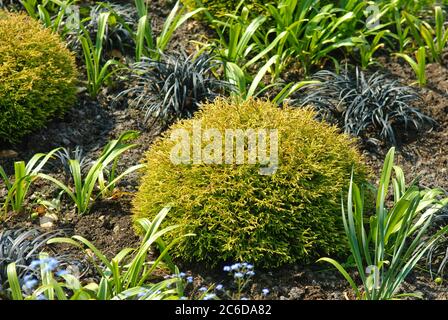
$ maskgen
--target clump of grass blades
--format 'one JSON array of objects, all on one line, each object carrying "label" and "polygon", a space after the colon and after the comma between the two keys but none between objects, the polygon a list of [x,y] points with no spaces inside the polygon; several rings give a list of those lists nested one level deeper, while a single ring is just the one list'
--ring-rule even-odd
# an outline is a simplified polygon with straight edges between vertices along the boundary
[{"label": "clump of grass blades", "polygon": [[200,103],[209,100],[213,100],[222,92],[227,88],[232,87],[228,83],[217,79],[212,73],[212,69],[215,64],[212,57],[203,54],[196,58],[191,55],[187,57],[184,53],[180,55],[163,55],[161,61],[148,58],[144,58],[139,62],[135,63],[132,67],[133,72],[132,77],[135,81],[131,88],[120,93],[119,96],[126,95],[134,96],[133,100],[134,104],[145,110],[145,124],[150,119],[159,119],[169,122],[178,118],[191,117],[194,112],[198,109]]},{"label": "clump of grass blades", "polygon": [[7,190],[7,194],[2,205],[3,214],[0,214],[0,218],[3,218],[8,212],[9,208],[16,212],[20,212],[24,209],[26,197],[33,182],[39,177],[39,173],[48,161],[58,149],[54,149],[47,154],[39,153],[35,155],[26,163],[23,161],[16,161],[14,164],[14,180],[10,179],[1,165],[0,168],[0,177],[3,181]]},{"label": "clump of grass blades", "polygon": [[[103,12],[109,14],[103,38],[102,38],[104,50],[102,53],[104,57],[111,52],[112,49],[118,50],[122,53],[128,53],[133,51],[135,46],[133,31],[136,27],[138,17],[135,8],[129,4],[124,4],[104,2],[100,2],[89,11],[89,16],[83,19],[84,27],[92,40],[95,41],[95,37],[101,27],[100,17]],[[80,28],[72,28],[66,36],[66,40],[71,48],[77,52],[81,52],[81,44],[79,37],[82,33]]]},{"label": "clump of grass blades", "polygon": [[92,160],[84,155],[83,149],[78,145],[73,151],[68,148],[62,148],[54,154],[59,161],[62,166],[64,173],[66,177],[66,183],[72,176],[70,169],[70,160],[74,160],[80,163],[81,174],[85,171],[89,166]]},{"label": "clump of grass blades", "polygon": [[[0,286],[0,296],[8,296],[7,290],[3,290],[8,288],[10,284],[8,280],[8,265],[14,264],[18,283],[23,283],[26,278],[32,276],[37,279],[41,279],[41,274],[32,268],[33,261],[37,260],[41,251],[45,249],[52,249],[47,246],[47,241],[56,237],[64,236],[64,232],[61,230],[46,231],[35,228],[31,229],[21,228],[19,229],[8,229],[0,231],[0,282],[3,286]],[[89,269],[88,264],[82,259],[77,258],[70,254],[53,252],[53,254],[60,262],[61,267],[66,267],[70,266],[77,269],[80,274],[85,274]]]},{"label": "clump of grass blades", "polygon": [[[404,173],[400,167],[394,166],[394,147],[388,153],[385,160],[378,188],[375,214],[367,220],[365,216],[364,190],[351,180],[346,205],[342,199],[342,215],[345,231],[358,273],[363,285],[363,291],[358,287],[355,281],[338,262],[330,258],[322,258],[317,261],[325,261],[333,265],[345,278],[350,284],[355,294],[357,299],[375,300],[394,299],[405,297],[422,297],[416,293],[398,293],[401,284],[421,259],[448,230],[448,225],[430,237],[426,236],[436,214],[442,205],[437,199],[443,192],[437,189],[425,190],[420,190],[414,181],[408,186],[405,181]],[[388,191],[392,183],[393,197],[393,206],[387,206]],[[391,177],[394,170],[395,176]]]},{"label": "clump of grass blades", "polygon": [[416,91],[411,87],[400,85],[398,81],[389,79],[378,71],[368,76],[356,68],[354,73],[345,68],[340,75],[327,70],[318,71],[313,78],[321,82],[307,86],[307,93],[297,101],[301,106],[312,105],[318,112],[322,118],[332,123],[336,123],[343,128],[345,132],[357,136],[365,137],[372,133],[384,142],[394,145],[398,145],[397,129],[408,131],[413,129],[419,131],[434,126],[437,122],[411,105],[421,98]]},{"label": "clump of grass blades", "polygon": [[[31,292],[24,292],[21,287],[19,278],[16,271],[17,265],[13,262],[8,265],[7,272],[10,295],[13,300],[36,300],[42,298],[48,300],[158,300],[165,299],[169,300],[178,299],[184,295],[184,285],[178,269],[173,263],[169,253],[170,248],[180,239],[175,239],[168,243],[164,242],[162,238],[168,233],[180,226],[173,225],[162,228],[161,225],[170,208],[164,208],[152,221],[143,218],[138,221],[145,233],[139,248],[125,248],[110,260],[88,240],[80,236],[74,236],[70,238],[53,238],[47,241],[48,244],[58,244],[62,243],[72,245],[84,251],[90,251],[89,256],[100,278],[87,283],[81,282],[79,278],[69,273],[55,274],[44,264],[40,264],[40,272],[42,276],[38,287]],[[169,269],[175,276],[158,282],[154,280],[156,272]],[[160,255],[153,261],[149,261],[148,256],[154,246],[160,251]],[[38,257],[42,260],[48,259],[48,253],[40,253]],[[186,234],[181,237],[193,236],[193,234]]]},{"label": "clump of grass blades", "polygon": [[7,278],[6,269],[7,265],[14,262],[20,270],[19,274],[23,274],[27,271],[27,267],[37,256],[44,247],[49,239],[56,236],[61,235],[60,231],[41,232],[39,229],[32,229],[28,230],[21,228],[22,229],[4,230],[0,231],[0,283],[5,283]]},{"label": "clump of grass blades", "polygon": [[[103,151],[99,158],[91,163],[90,167],[87,173],[83,173],[81,167],[80,159],[68,159],[69,170],[72,176],[70,180],[73,182],[73,186],[65,184],[52,176],[40,172],[38,176],[51,182],[61,189],[72,199],[76,206],[79,214],[85,214],[89,209],[92,202],[100,197],[106,197],[112,194],[114,188],[117,182],[127,175],[143,167],[141,164],[132,166],[128,168],[118,175],[117,171],[117,167],[119,159],[124,152],[136,146],[135,144],[128,144],[127,141],[134,139],[138,136],[138,132],[134,131],[126,131],[119,138],[111,141],[105,146]],[[98,194],[94,195],[98,188]],[[107,168],[111,165],[111,169]]]},{"label": "clump of grass blades", "polygon": [[[427,263],[428,267],[431,277],[437,276],[443,279],[444,278],[446,266],[448,265],[448,236],[442,236],[437,242],[429,251],[427,255]],[[439,226],[443,226],[447,224],[448,220],[448,198],[441,202],[443,206],[436,214],[437,222]]]}]

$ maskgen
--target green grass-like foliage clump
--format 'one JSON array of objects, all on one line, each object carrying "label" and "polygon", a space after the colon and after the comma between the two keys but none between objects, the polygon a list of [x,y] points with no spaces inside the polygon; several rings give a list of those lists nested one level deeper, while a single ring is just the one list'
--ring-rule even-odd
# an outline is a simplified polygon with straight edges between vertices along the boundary
[{"label": "green grass-like foliage clump", "polygon": [[[173,255],[186,261],[203,262],[212,265],[222,261],[248,261],[263,266],[277,266],[295,261],[308,262],[324,254],[339,254],[347,250],[340,215],[340,194],[349,183],[353,165],[359,182],[368,174],[360,155],[347,135],[339,134],[337,128],[314,120],[315,114],[311,109],[295,109],[285,105],[281,110],[269,101],[251,99],[239,103],[219,98],[212,103],[204,104],[192,119],[177,122],[160,138],[153,145],[146,155],[147,163],[146,172],[134,202],[134,218],[148,217],[152,219],[163,206],[171,205],[172,209],[166,219],[167,223],[181,225],[170,236],[177,237],[185,233],[193,233],[197,236],[182,239],[173,247]],[[217,128],[224,138],[226,129],[278,129],[279,147],[279,168],[274,175],[259,175],[260,164],[173,164],[170,159],[173,148],[180,140],[171,138],[171,134],[178,129],[184,129],[192,136],[193,126],[199,120],[203,131],[209,128]],[[203,150],[211,143],[204,138],[201,143]]]},{"label": "green grass-like foliage clump", "polygon": [[8,13],[0,10],[0,140],[12,143],[18,142],[23,136],[45,125],[50,119],[62,115],[74,103],[76,94],[75,81],[77,75],[74,56],[67,50],[57,34],[52,33],[43,27],[36,21],[24,14]]},{"label": "green grass-like foliage clump", "polygon": [[[201,7],[205,7],[212,15],[217,16],[223,16],[227,14],[233,14],[237,9],[241,7],[241,2],[238,0],[221,0],[223,1],[215,0],[182,0],[182,2],[187,8],[192,9]],[[274,2],[275,4],[279,0],[244,0],[243,5],[249,8],[252,12],[261,13],[266,9],[263,6],[263,5]]]}]

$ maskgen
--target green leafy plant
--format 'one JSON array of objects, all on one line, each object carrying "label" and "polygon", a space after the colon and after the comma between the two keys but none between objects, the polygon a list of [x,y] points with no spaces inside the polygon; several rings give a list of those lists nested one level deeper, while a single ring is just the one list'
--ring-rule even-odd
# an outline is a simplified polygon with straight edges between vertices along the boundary
[{"label": "green leafy plant", "polygon": [[416,56],[416,60],[415,60],[408,55],[403,53],[396,53],[395,55],[404,59],[412,68],[417,77],[418,83],[421,86],[425,86],[427,82],[426,75],[426,51],[425,47],[420,47],[416,53],[415,56]]},{"label": "green leafy plant", "polygon": [[[350,284],[357,298],[371,300],[394,299],[410,296],[419,296],[418,294],[408,293],[398,294],[400,286],[419,261],[443,234],[448,231],[448,225],[429,238],[424,237],[430,226],[435,213],[441,205],[436,197],[442,194],[441,190],[419,190],[414,181],[407,187],[402,169],[393,165],[394,157],[394,148],[392,148],[386,156],[378,188],[375,216],[365,217],[364,207],[365,207],[362,188],[351,179],[346,205],[342,203],[344,227],[352,255],[363,286],[363,292],[358,287],[355,281],[344,268],[336,261],[330,258],[322,258],[318,260],[330,263],[341,273]],[[387,205],[387,199],[390,183],[392,186],[394,199],[392,207]],[[391,180],[393,170],[396,176]]]},{"label": "green leafy plant", "polygon": [[[74,236],[70,238],[52,238],[46,243],[51,244],[58,244],[63,243],[75,246],[83,250],[90,250],[92,261],[100,277],[99,281],[94,281],[84,285],[73,275],[62,270],[55,272],[59,261],[50,260],[48,255],[44,253],[40,255],[40,260],[35,262],[40,266],[41,278],[41,285],[28,294],[23,292],[16,271],[16,264],[12,263],[8,265],[8,279],[12,300],[33,300],[37,299],[58,300],[85,300],[89,299],[102,300],[147,300],[178,299],[183,296],[184,285],[177,268],[172,262],[169,251],[179,239],[174,239],[167,245],[162,238],[179,226],[172,225],[161,229],[162,222],[170,208],[164,208],[153,220],[143,219],[137,221],[145,233],[139,248],[126,248],[122,250],[110,261],[88,240],[80,236]],[[167,268],[175,273],[175,277],[153,283],[154,273]],[[161,253],[154,261],[148,261],[148,254],[155,245]],[[189,237],[193,234],[186,234],[181,237]]]},{"label": "green leafy plant", "polygon": [[78,0],[46,0],[42,1],[36,0],[20,0],[21,3],[29,15],[33,18],[40,21],[45,27],[50,29],[54,32],[64,34],[68,31],[65,24],[68,14],[71,14],[70,8]]},{"label": "green leafy plant", "polygon": [[216,47],[220,48],[220,55],[223,61],[239,64],[244,61],[249,54],[256,48],[256,44],[252,41],[255,36],[257,31],[266,20],[266,17],[260,16],[252,20],[249,17],[249,11],[247,7],[243,7],[240,15],[226,14],[227,19],[226,21],[216,20],[214,22],[217,26],[221,26],[222,29],[219,29],[218,35],[220,36],[219,40],[215,44]]},{"label": "green leafy plant", "polygon": [[[233,94],[235,96],[240,96],[244,99],[254,96],[259,87],[264,87],[258,92],[260,93],[272,87],[279,86],[275,81],[286,65],[284,62],[287,60],[287,52],[283,50],[279,43],[284,42],[287,35],[287,31],[281,32],[273,39],[269,36],[273,33],[265,34],[260,30],[267,18],[263,16],[259,16],[253,19],[249,18],[249,8],[243,7],[240,14],[226,14],[223,20],[212,20],[219,37],[210,46],[214,52],[217,52],[218,58],[223,62],[224,68],[224,74],[227,80],[233,84],[236,88]],[[263,81],[267,73],[272,73],[271,85],[265,86]],[[252,70],[259,68],[258,72],[252,77]],[[293,86],[291,85],[283,91],[283,94]],[[276,54],[271,56],[271,52]]]},{"label": "green leafy plant", "polygon": [[[122,152],[116,156],[114,154],[113,160],[110,166],[105,165],[101,171],[98,177],[98,186],[100,190],[100,198],[107,198],[113,196],[116,187],[116,183],[124,177],[124,176],[129,174],[144,167],[144,165],[136,165],[129,168],[119,175],[118,170],[118,165]],[[139,132],[135,131],[128,131],[119,136],[117,144],[121,144],[127,141],[134,140],[139,136]],[[115,141],[111,141],[105,148],[103,155],[109,151],[106,150],[117,148],[115,145]],[[132,145],[133,148],[136,145]],[[82,170],[82,164],[81,167]]]},{"label": "green leafy plant", "polygon": [[356,27],[356,23],[361,19],[362,9],[367,5],[362,2],[351,1],[343,7],[339,7],[334,4],[328,4],[324,1],[316,0],[297,1],[295,0],[280,0],[278,5],[270,4],[266,5],[270,15],[274,22],[274,30],[278,35],[282,32],[287,32],[287,39],[285,44],[281,43],[279,45],[289,48],[294,58],[299,60],[302,68],[305,74],[309,74],[311,66],[318,66],[323,64],[327,60],[333,60],[337,65],[337,60],[331,56],[332,52],[340,48],[354,47],[363,42],[361,38],[357,37],[357,32],[363,30],[363,26]]},{"label": "green leafy plant", "polygon": [[134,29],[136,28],[138,17],[134,7],[130,4],[124,3],[107,3],[101,2],[91,9],[88,18],[83,20],[85,28],[90,34],[92,39],[94,39],[100,27],[99,20],[101,13],[110,12],[107,21],[107,25],[103,39],[103,56],[110,55],[112,50],[117,50],[123,54],[131,54],[134,50],[135,46],[134,35]]},{"label": "green leafy plant", "polygon": [[272,88],[276,88],[280,87],[281,89],[275,96],[271,98],[272,102],[280,104],[287,98],[304,86],[318,83],[318,81],[311,80],[307,80],[294,83],[292,82],[285,85],[279,82],[272,83],[268,85],[264,85],[262,81],[271,66],[276,63],[278,56],[276,55],[268,60],[260,69],[250,82],[247,81],[247,76],[235,63],[227,63],[226,66],[227,72],[226,72],[229,83],[233,85],[235,89],[231,91],[231,95],[236,99],[247,100],[256,97],[260,97],[267,91]]},{"label": "green leafy plant", "polygon": [[[80,163],[78,159],[70,159],[68,163],[72,176],[73,188],[51,176],[40,172],[38,176],[52,182],[66,193],[73,201],[77,208],[78,214],[85,214],[88,210],[93,200],[111,193],[116,183],[125,176],[134,171],[144,167],[141,164],[130,167],[120,174],[116,174],[117,163],[117,159],[126,151],[136,146],[135,144],[127,144],[126,141],[135,137],[137,133],[133,131],[129,131],[122,134],[118,139],[110,141],[105,147],[100,157],[92,163],[88,172],[83,176]],[[109,172],[107,180],[105,179],[107,166],[112,163],[112,168]],[[96,197],[92,195],[98,185],[99,191]]]},{"label": "green leafy plant", "polygon": [[105,33],[110,12],[103,12],[99,14],[98,21],[98,28],[95,43],[91,40],[89,32],[81,24],[84,34],[79,36],[83,50],[86,67],[87,77],[87,90],[92,97],[96,96],[101,88],[115,73],[122,68],[113,68],[121,65],[119,61],[112,59],[110,59],[103,63],[102,55]]},{"label": "green leafy plant", "polygon": [[409,13],[404,13],[408,25],[413,36],[419,47],[426,46],[432,60],[440,63],[443,51],[446,47],[448,42],[448,30],[444,26],[445,19],[442,8],[439,6],[435,6],[434,8],[435,26],[433,27],[427,22],[421,20]]},{"label": "green leafy plant", "polygon": [[[367,170],[348,136],[339,134],[338,129],[315,120],[315,113],[308,109],[299,109],[286,106],[280,108],[270,101],[251,99],[246,101],[218,98],[212,102],[204,103],[193,118],[177,122],[160,138],[152,146],[146,155],[145,176],[133,202],[134,218],[153,217],[162,206],[169,204],[174,208],[167,217],[167,223],[181,225],[172,235],[191,232],[198,236],[191,238],[184,238],[173,247],[173,255],[187,261],[201,261],[214,266],[221,261],[249,261],[255,264],[272,267],[296,261],[305,262],[326,252],[341,253],[347,249],[341,238],[343,227],[338,214],[337,195],[349,183],[351,167],[355,165],[359,182],[365,178]],[[252,128],[256,134],[258,129],[277,129],[280,141],[278,145],[278,170],[271,175],[259,174],[264,165],[260,159],[254,163],[235,164],[235,156],[231,161],[223,160],[224,155],[235,147],[210,149],[209,143],[225,145],[225,131],[240,130],[243,134]],[[212,163],[193,160],[191,155],[179,155],[186,158],[181,164],[171,159],[180,146],[194,146],[187,140],[180,140],[179,135],[191,138],[197,123],[201,124],[204,133],[210,127],[221,133],[195,142],[194,150],[207,150],[215,155]],[[276,156],[275,147],[263,146],[263,139],[258,139],[260,150],[271,150],[271,161]],[[249,138],[244,136],[241,146],[245,146]]]},{"label": "green leafy plant", "polygon": [[363,70],[367,69],[370,65],[374,63],[373,57],[376,51],[385,46],[385,45],[382,41],[385,36],[389,34],[389,30],[385,30],[378,32],[374,37],[370,42],[367,38],[363,38],[365,43],[358,45],[360,56],[361,66]]},{"label": "green leafy plant", "polygon": [[439,62],[441,62],[441,57],[444,50],[447,46],[448,42],[448,29],[444,27],[445,19],[442,8],[439,6],[434,6],[435,16],[435,27],[434,34],[435,38],[431,43],[429,36],[426,41],[428,44],[433,57]]},{"label": "green leafy plant", "polygon": [[24,208],[24,204],[30,187],[35,180],[39,177],[39,173],[47,162],[58,149],[56,149],[46,154],[40,153],[35,155],[26,163],[23,161],[18,161],[14,163],[14,180],[11,180],[6,173],[2,166],[0,166],[0,175],[7,189],[7,194],[2,205],[2,209],[3,213],[0,217],[7,215],[9,208],[16,212],[21,212]]},{"label": "green leafy plant", "polygon": [[136,39],[136,61],[139,61],[144,55],[153,59],[158,60],[163,53],[171,39],[175,31],[190,18],[205,9],[203,8],[199,8],[186,13],[184,13],[185,8],[181,6],[180,1],[177,1],[170,13],[164,22],[162,29],[159,35],[155,38],[151,25],[148,9],[149,2],[144,0],[135,0],[137,11],[139,16],[139,20],[137,26],[137,31],[135,35]]},{"label": "green leafy plant", "polygon": [[203,7],[207,9],[207,17],[220,17],[224,16],[229,13],[233,13],[238,11],[241,7],[243,5],[249,8],[251,12],[253,12],[257,15],[264,12],[265,8],[264,9],[263,4],[267,3],[272,1],[270,0],[244,0],[240,1],[226,0],[222,1],[212,0],[181,0],[188,8],[193,9]]},{"label": "green leafy plant", "polygon": [[395,38],[398,42],[398,49],[400,53],[404,53],[405,48],[410,44],[412,44],[412,40],[410,36],[409,37],[409,32],[410,28],[405,26],[406,19],[405,18],[402,12],[398,8],[394,8],[392,9],[393,15],[393,26],[394,24],[395,31],[390,34],[392,38]]},{"label": "green leafy plant", "polygon": [[15,143],[19,142],[21,138],[35,130],[41,128],[50,120],[61,116],[72,106],[76,99],[76,82],[77,74],[74,57],[65,47],[59,36],[46,29],[42,25],[25,14],[8,13],[0,10],[0,80],[0,123],[0,138],[1,142]]}]

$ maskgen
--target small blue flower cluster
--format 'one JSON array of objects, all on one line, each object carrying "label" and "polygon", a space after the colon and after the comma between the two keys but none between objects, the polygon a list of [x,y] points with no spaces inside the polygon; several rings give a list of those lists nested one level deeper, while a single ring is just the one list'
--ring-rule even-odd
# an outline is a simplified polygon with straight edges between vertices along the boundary
[{"label": "small blue flower cluster", "polygon": [[204,298],[202,299],[205,300],[213,300],[217,298],[216,294],[210,293],[211,294],[206,294]]},{"label": "small blue flower cluster", "polygon": [[142,288],[140,292],[137,295],[138,298],[140,298],[152,295],[153,294],[157,294],[157,295],[162,293],[162,291],[160,290],[158,290],[155,292],[152,290],[148,288]]},{"label": "small blue flower cluster", "polygon": [[44,269],[42,269],[46,272],[50,271],[50,272],[55,270],[57,269],[59,265],[59,261],[57,259],[53,258],[49,257],[51,258],[47,258],[38,260],[33,260],[30,265],[30,267],[32,270],[36,270],[38,266],[44,266]]},{"label": "small blue flower cluster", "polygon": [[253,270],[254,266],[250,264],[245,262],[243,263],[236,263],[230,266],[224,266],[223,270],[232,274],[233,273],[234,278],[240,279],[253,277],[256,274]]},{"label": "small blue flower cluster", "polygon": [[166,279],[170,278],[174,278],[187,279],[185,280],[189,283],[191,283],[193,282],[193,278],[192,276],[188,276],[187,278],[186,273],[182,272],[181,272],[177,274],[173,274],[169,276],[165,276],[164,278]]},{"label": "small blue flower cluster", "polygon": [[28,274],[23,277],[24,287],[29,290],[31,290],[35,288],[38,284],[38,281],[34,275]]},{"label": "small blue flower cluster", "polygon": [[[29,268],[35,272],[40,266],[44,272],[54,272],[55,276],[61,277],[65,275],[70,273],[66,270],[62,269],[63,270],[58,270],[60,263],[57,259],[51,257],[47,258],[34,260],[30,263]],[[28,273],[23,278],[23,289],[27,291],[31,291],[36,288],[39,284],[39,280],[34,274]],[[46,297],[42,295],[36,297],[40,300],[46,299]]]}]

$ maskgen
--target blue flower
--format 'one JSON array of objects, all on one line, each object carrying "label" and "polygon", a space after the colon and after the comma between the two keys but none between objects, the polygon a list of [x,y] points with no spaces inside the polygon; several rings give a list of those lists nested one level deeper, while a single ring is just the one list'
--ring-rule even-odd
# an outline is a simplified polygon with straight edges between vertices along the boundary
[{"label": "blue flower", "polygon": [[47,258],[46,260],[45,258],[43,262],[46,266],[44,270],[47,271],[52,271],[56,269],[59,265],[59,261],[54,258]]},{"label": "blue flower", "polygon": [[26,288],[31,290],[32,289],[38,284],[38,281],[34,279],[33,280],[29,280],[24,283],[24,284]]},{"label": "blue flower", "polygon": [[268,295],[270,291],[268,290],[270,289],[265,288],[262,290],[262,294],[265,296]]},{"label": "blue flower", "polygon": [[199,288],[199,291],[204,292],[208,290],[208,288],[203,286],[204,287]]},{"label": "blue flower", "polygon": [[24,276],[23,279],[26,283],[28,281],[34,279],[34,275],[30,274],[28,274]]},{"label": "blue flower", "polygon": [[243,273],[239,272],[238,272],[234,274],[234,277],[237,278],[243,278],[244,277]]},{"label": "blue flower", "polygon": [[246,297],[243,297],[239,300],[250,300]]},{"label": "blue flower", "polygon": [[249,270],[254,268],[254,266],[250,264],[249,263],[246,267],[248,270],[249,268]]},{"label": "blue flower", "polygon": [[215,298],[217,296],[214,294],[207,294],[204,298],[204,300],[210,300]]},{"label": "blue flower", "polygon": [[178,274],[178,275],[179,278],[183,278],[187,275],[183,272],[182,272]]},{"label": "blue flower", "polygon": [[56,272],[56,276],[61,277],[64,275],[66,275],[70,273],[66,270],[58,270],[60,271]]},{"label": "blue flower", "polygon": [[255,272],[253,271],[249,271],[245,274],[249,276],[254,276],[255,274]]},{"label": "blue flower", "polygon": [[187,281],[188,283],[192,283],[193,282],[193,278],[194,277],[191,276],[187,277]]},{"label": "blue flower", "polygon": [[232,269],[228,266],[224,266],[223,271],[228,272]]},{"label": "blue flower", "polygon": [[36,300],[48,300],[46,296],[42,294],[39,294],[36,298]]},{"label": "blue flower", "polygon": [[232,271],[233,270],[234,271],[239,269],[241,266],[241,264],[239,263],[237,263],[235,264],[230,267]]},{"label": "blue flower", "polygon": [[186,300],[188,299],[184,296],[180,297],[180,300]]},{"label": "blue flower", "polygon": [[223,289],[223,285],[222,284],[218,284],[215,289],[219,291],[221,291]]},{"label": "blue flower", "polygon": [[40,260],[33,260],[30,265],[30,268],[34,270],[35,269],[39,266],[41,266],[39,265],[43,262]]}]

